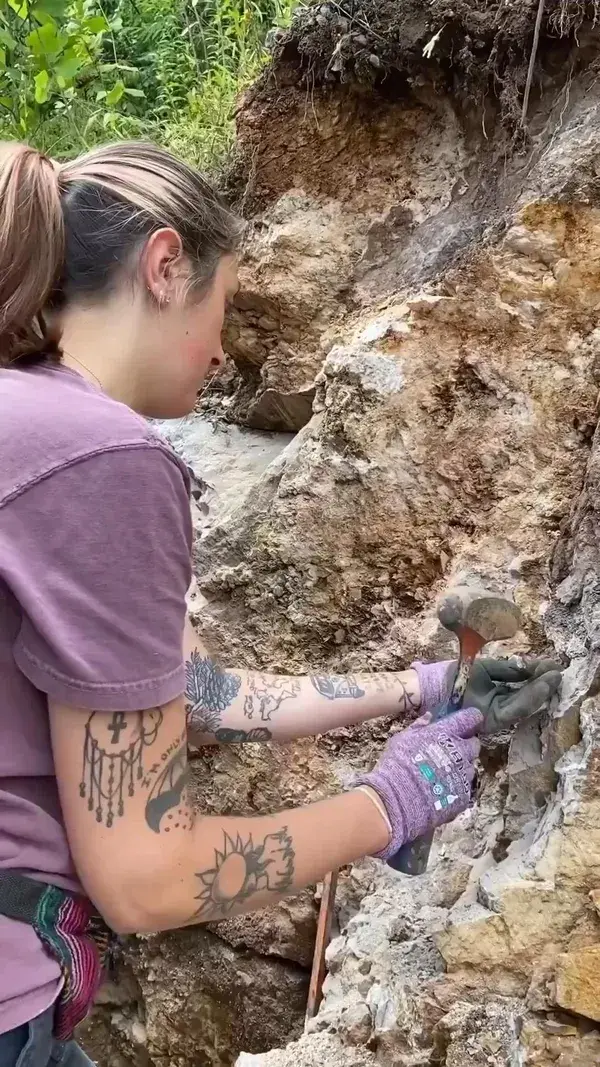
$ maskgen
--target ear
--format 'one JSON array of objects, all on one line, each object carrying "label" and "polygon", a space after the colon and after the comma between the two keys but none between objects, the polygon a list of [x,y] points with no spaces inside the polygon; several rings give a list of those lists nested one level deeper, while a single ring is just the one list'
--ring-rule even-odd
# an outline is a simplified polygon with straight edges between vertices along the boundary
[{"label": "ear", "polygon": [[161,228],[153,233],[147,240],[141,259],[142,280],[145,286],[158,304],[168,303],[173,293],[176,278],[181,271],[183,250],[180,236],[173,228]]}]

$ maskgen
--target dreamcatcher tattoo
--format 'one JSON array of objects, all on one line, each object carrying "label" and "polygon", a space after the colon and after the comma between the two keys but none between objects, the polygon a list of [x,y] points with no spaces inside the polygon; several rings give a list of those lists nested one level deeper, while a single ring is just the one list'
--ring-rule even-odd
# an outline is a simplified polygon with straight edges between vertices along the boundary
[{"label": "dreamcatcher tattoo", "polygon": [[164,715],[159,707],[147,711],[125,715],[121,712],[115,712],[110,719],[105,713],[92,713],[86,723],[80,796],[87,799],[88,811],[95,811],[96,821],[112,828],[115,816],[122,817],[124,813],[125,796],[133,797],[137,785],[143,777],[142,755],[144,748],[155,743]]}]

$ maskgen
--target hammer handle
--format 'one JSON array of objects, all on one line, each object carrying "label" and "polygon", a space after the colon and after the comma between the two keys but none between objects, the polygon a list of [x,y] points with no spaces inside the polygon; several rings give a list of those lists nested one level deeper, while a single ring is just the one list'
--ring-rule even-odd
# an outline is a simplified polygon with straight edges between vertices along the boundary
[{"label": "hammer handle", "polygon": [[[403,845],[387,862],[391,868],[405,874],[414,875],[422,874],[426,871],[434,834],[432,829],[422,836]],[[432,721],[436,721],[460,710],[467,686],[473,662],[478,649],[474,648],[472,654],[470,648],[468,653],[463,649],[461,640],[461,649],[457,672],[451,693],[446,703],[439,706],[432,714]]]}]

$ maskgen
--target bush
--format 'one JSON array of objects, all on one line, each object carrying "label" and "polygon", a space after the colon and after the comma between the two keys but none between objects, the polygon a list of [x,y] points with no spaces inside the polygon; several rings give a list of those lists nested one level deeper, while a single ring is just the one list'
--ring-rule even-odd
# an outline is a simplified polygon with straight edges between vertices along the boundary
[{"label": "bush", "polygon": [[289,23],[293,0],[104,0],[9,0],[0,6],[0,136],[28,140],[61,159],[106,140],[122,137],[145,137],[158,140],[205,169],[221,164],[233,141],[235,99],[257,74],[265,59],[263,42],[270,27]]}]

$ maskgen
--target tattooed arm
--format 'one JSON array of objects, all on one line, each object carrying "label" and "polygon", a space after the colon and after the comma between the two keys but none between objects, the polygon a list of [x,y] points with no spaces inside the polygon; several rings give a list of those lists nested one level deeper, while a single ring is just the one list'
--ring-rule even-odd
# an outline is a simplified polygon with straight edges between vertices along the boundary
[{"label": "tattooed arm", "polygon": [[189,793],[184,703],[182,698],[164,706],[137,712],[91,712],[50,702],[51,737],[62,808],[71,851],[82,885],[110,926],[119,932],[147,932],[218,919],[271,904],[322,878],[331,869],[383,848],[388,842],[389,828],[375,803],[359,790],[306,807],[260,818],[197,817]]},{"label": "tattooed arm", "polygon": [[298,677],[220,668],[201,647],[189,622],[186,633],[186,714],[191,741],[197,744],[285,741],[298,737],[312,735],[386,715],[405,716],[417,711],[421,702],[416,671],[344,675],[315,674]]}]

